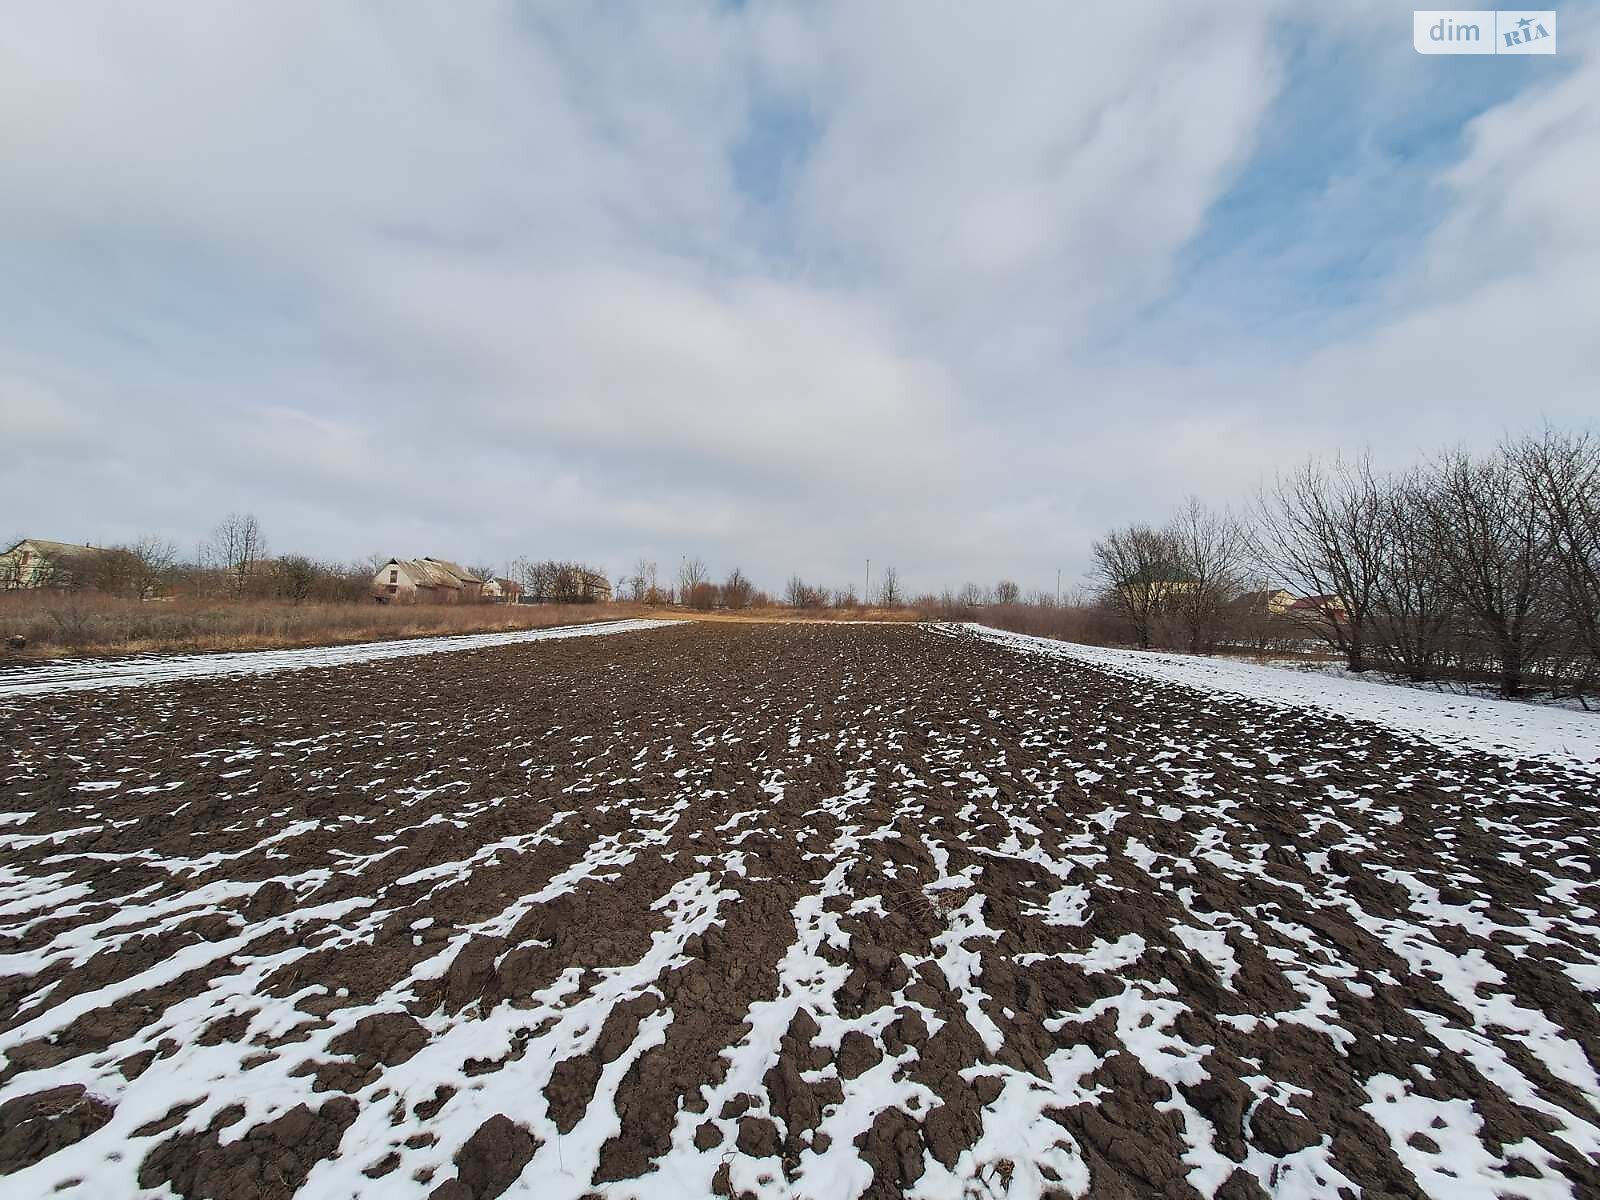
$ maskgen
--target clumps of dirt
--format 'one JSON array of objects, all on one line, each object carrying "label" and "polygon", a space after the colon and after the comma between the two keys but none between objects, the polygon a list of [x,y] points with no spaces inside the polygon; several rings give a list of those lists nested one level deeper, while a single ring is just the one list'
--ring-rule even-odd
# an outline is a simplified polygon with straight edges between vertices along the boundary
[{"label": "clumps of dirt", "polygon": [[846,1080],[853,1080],[881,1062],[883,1052],[879,1043],[859,1030],[851,1030],[845,1033],[841,1041],[836,1061],[839,1075]]},{"label": "clumps of dirt", "polygon": [[591,1049],[586,1053],[571,1056],[557,1064],[545,1092],[551,1117],[562,1134],[570,1133],[587,1110],[604,1067],[615,1060],[632,1045],[642,1019],[658,1008],[658,1000],[647,994],[616,1003],[607,1017]]},{"label": "clumps of dirt", "polygon": [[827,1050],[813,1041],[821,1032],[815,1019],[802,1008],[793,1018],[781,1043],[782,1050],[777,1063],[762,1080],[773,1114],[783,1125],[782,1153],[788,1162],[794,1162],[811,1143],[810,1133],[822,1123],[822,1111],[845,1100],[845,1091],[835,1075],[807,1079],[806,1074],[816,1075],[829,1061]]},{"label": "clumps of dirt", "polygon": [[493,1200],[505,1192],[517,1179],[541,1144],[526,1128],[502,1114],[497,1114],[482,1124],[466,1141],[453,1158],[458,1175],[431,1190],[430,1200]]},{"label": "clumps of dirt", "polygon": [[892,1200],[901,1196],[922,1177],[925,1170],[922,1138],[917,1122],[898,1107],[881,1110],[868,1130],[855,1139],[856,1146],[873,1171],[872,1182],[862,1200]]},{"label": "clumps of dirt", "polygon": [[66,1085],[17,1097],[0,1104],[0,1175],[9,1174],[38,1162],[57,1151],[78,1142],[106,1124],[112,1118],[112,1108],[86,1091],[81,1085]]},{"label": "clumps of dirt", "polygon": [[203,1132],[181,1134],[150,1149],[139,1169],[139,1185],[147,1189],[168,1186],[185,1200],[291,1200],[317,1162],[334,1155],[344,1132],[358,1113],[355,1101],[343,1096],[329,1100],[314,1111],[301,1103],[274,1120],[254,1126],[236,1140],[222,1144],[218,1135],[243,1115],[238,1109],[223,1110]]},{"label": "clumps of dirt", "polygon": [[390,1066],[405,1062],[428,1043],[428,1034],[416,1019],[409,1014],[397,1011],[370,1015],[362,1018],[351,1028],[332,1040],[328,1047],[334,1053],[352,1055],[363,1067],[378,1064]]},{"label": "clumps of dirt", "polygon": [[[1456,755],[1350,721],[1126,679],[919,628],[723,627],[436,657],[396,694],[380,666],[31,701],[0,728],[0,783],[27,821],[0,830],[22,896],[71,887],[75,901],[8,918],[1,950],[38,965],[0,981],[0,1030],[37,1022],[64,998],[108,991],[7,1051],[0,1082],[27,1093],[0,1109],[0,1169],[31,1169],[105,1125],[97,1089],[144,1098],[203,1053],[209,1064],[237,1049],[237,1073],[215,1082],[206,1112],[288,1069],[303,1105],[251,1130],[232,1109],[204,1131],[183,1133],[190,1098],[137,1131],[123,1190],[167,1186],[181,1196],[286,1197],[338,1146],[358,1103],[383,1107],[355,1153],[375,1195],[404,1178],[444,1200],[481,1200],[558,1169],[642,1195],[669,1161],[721,1194],[814,1183],[819,1155],[858,1153],[877,1197],[920,1189],[1050,1195],[1072,1171],[1096,1197],[1188,1196],[1193,1162],[1206,1158],[1223,1200],[1259,1200],[1281,1171],[1314,1159],[1373,1195],[1419,1195],[1416,1156],[1441,1156],[1461,1132],[1383,1125],[1369,1110],[1371,1081],[1392,1078],[1421,1103],[1470,1104],[1487,1158],[1553,1189],[1600,1190],[1577,1120],[1599,1101],[1564,1064],[1600,1057],[1591,975],[1600,956],[1591,783],[1545,764]],[[199,997],[210,1018],[178,1040],[167,1014]],[[1526,1040],[1492,1019],[1533,1012],[1550,1036]],[[460,1088],[492,1119],[462,1141]],[[1493,1046],[1494,1080],[1456,1048]],[[80,784],[116,779],[114,810]],[[248,995],[238,983],[262,962],[272,970]],[[176,981],[163,975],[177,953],[196,964]]]}]

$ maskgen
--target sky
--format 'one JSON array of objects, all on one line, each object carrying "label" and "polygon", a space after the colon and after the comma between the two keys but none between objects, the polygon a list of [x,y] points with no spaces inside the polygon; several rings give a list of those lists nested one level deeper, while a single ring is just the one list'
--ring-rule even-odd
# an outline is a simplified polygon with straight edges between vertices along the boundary
[{"label": "sky", "polygon": [[375,554],[501,564],[518,556],[584,559],[618,577],[644,557],[671,577],[686,554],[777,591],[791,574],[836,587],[893,564],[911,592],[1007,578],[1044,591],[1085,577],[1093,539],[1112,525],[1162,520],[1189,494],[1237,508],[1271,475],[1315,455],[1363,449],[1397,467],[1450,444],[1478,448],[1543,423],[1586,428],[1600,411],[1600,27],[1594,2],[1560,8],[1556,56],[1418,56],[1409,9],[1385,2],[1156,4],[776,3],[217,3],[157,6],[83,3],[9,5],[0,41],[0,534],[106,544],[157,533],[189,551],[225,513],[254,512],[274,549],[345,561]]}]

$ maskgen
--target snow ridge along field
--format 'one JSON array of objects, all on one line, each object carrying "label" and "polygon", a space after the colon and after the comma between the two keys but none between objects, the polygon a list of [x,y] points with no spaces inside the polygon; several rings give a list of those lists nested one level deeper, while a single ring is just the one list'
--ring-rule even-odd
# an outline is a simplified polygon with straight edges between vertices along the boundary
[{"label": "snow ridge along field", "polygon": [[10,1197],[424,1198],[983,1197],[1579,1197],[1600,1194],[1600,984],[1593,777],[1556,762],[1439,745],[1378,725],[1017,651],[976,633],[901,626],[678,626],[645,636],[546,641],[405,661],[0,701],[0,1194]]},{"label": "snow ridge along field", "polygon": [[1511,757],[1534,756],[1554,758],[1574,767],[1600,772],[1600,715],[1547,706],[1420,690],[1382,682],[1338,677],[1218,658],[1099,647],[1022,635],[974,624],[963,627],[982,637],[1021,652],[1071,659],[1112,671],[1277,704],[1317,709],[1342,718],[1370,721],[1420,736],[1439,745],[1465,747]]},{"label": "snow ridge along field", "polygon": [[492,647],[656,628],[674,623],[661,620],[637,619],[504,632],[454,635],[283,650],[146,656],[118,659],[67,661],[41,666],[0,667],[0,697],[116,687],[127,687],[219,676],[231,676],[344,665]]}]

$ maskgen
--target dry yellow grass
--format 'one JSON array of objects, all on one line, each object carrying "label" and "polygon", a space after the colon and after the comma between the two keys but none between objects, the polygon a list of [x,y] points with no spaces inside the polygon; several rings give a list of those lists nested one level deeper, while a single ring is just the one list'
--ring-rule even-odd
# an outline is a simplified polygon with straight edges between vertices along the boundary
[{"label": "dry yellow grass", "polygon": [[27,639],[26,648],[14,657],[271,649],[556,626],[641,617],[681,615],[630,603],[566,605],[381,606],[374,604],[301,604],[264,600],[237,601],[186,599],[148,604],[83,593],[32,592],[0,595],[0,639],[18,635]]},{"label": "dry yellow grass", "polygon": [[761,622],[916,621],[921,615],[912,609],[799,609],[776,607],[739,611],[705,611],[625,602],[573,605],[465,606],[293,603],[271,600],[184,599],[144,603],[90,593],[41,591],[0,594],[0,639],[20,635],[28,641],[22,652],[0,650],[14,657],[78,656],[168,652],[202,652],[287,648],[555,626],[644,617],[711,622]]}]

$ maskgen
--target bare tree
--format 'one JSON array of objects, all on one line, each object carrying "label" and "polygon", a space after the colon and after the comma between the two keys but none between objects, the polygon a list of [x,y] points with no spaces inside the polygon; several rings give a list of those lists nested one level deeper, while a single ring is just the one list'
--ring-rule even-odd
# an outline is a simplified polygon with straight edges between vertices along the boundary
[{"label": "bare tree", "polygon": [[658,565],[642,555],[635,563],[632,575],[625,577],[621,584],[622,589],[630,599],[637,603],[658,604],[663,602],[658,580]]},{"label": "bare tree", "polygon": [[1103,600],[1125,618],[1138,646],[1147,650],[1150,646],[1157,616],[1170,604],[1180,580],[1179,551],[1171,532],[1146,525],[1133,525],[1112,532],[1094,543],[1093,550],[1097,574],[1103,586]]},{"label": "bare tree", "polygon": [[729,574],[721,589],[723,603],[731,610],[742,610],[750,606],[754,590],[752,583],[736,565]]},{"label": "bare tree", "polygon": [[553,562],[548,565],[548,573],[551,580],[550,599],[557,604],[575,604],[585,599],[585,583],[578,565],[570,562]]},{"label": "bare tree", "polygon": [[154,596],[166,585],[177,559],[177,546],[171,539],[155,535],[143,535],[127,547],[135,562],[133,585],[134,594],[141,600],[149,599]]},{"label": "bare tree", "polygon": [[317,563],[303,555],[290,555],[279,558],[275,580],[278,594],[297,605],[310,596],[324,571]]},{"label": "bare tree", "polygon": [[534,561],[524,557],[520,557],[512,564],[516,580],[523,589],[523,598],[530,603],[546,603],[554,600],[557,589],[557,564],[548,560]]},{"label": "bare tree", "polygon": [[1380,497],[1386,550],[1375,588],[1372,632],[1376,647],[1414,681],[1434,679],[1446,658],[1448,633],[1454,616],[1454,601],[1448,572],[1441,556],[1430,516],[1434,502],[1435,480],[1425,471],[1414,470],[1399,478],[1387,481]]},{"label": "bare tree", "polygon": [[246,589],[253,564],[267,556],[267,541],[254,514],[229,514],[217,525],[201,548],[201,561],[221,571],[227,580],[229,589],[236,597],[242,595]]},{"label": "bare tree", "polygon": [[709,582],[709,570],[702,559],[696,557],[683,559],[680,565],[678,595],[679,603],[690,604],[698,589]]},{"label": "bare tree", "polygon": [[1351,461],[1336,458],[1330,466],[1313,459],[1287,476],[1281,476],[1257,497],[1258,530],[1255,551],[1267,576],[1279,579],[1314,599],[1311,628],[1344,653],[1351,672],[1362,672],[1369,666],[1367,650],[1373,611],[1387,549],[1381,490],[1366,453]]},{"label": "bare tree", "polygon": [[887,566],[882,573],[878,596],[878,603],[883,607],[889,609],[899,608],[905,600],[899,583],[897,570],[892,566]]},{"label": "bare tree", "polygon": [[799,576],[792,576],[786,585],[785,601],[792,608],[817,608],[826,606],[829,600],[827,589],[806,584]]},{"label": "bare tree", "polygon": [[1478,460],[1458,449],[1440,456],[1430,510],[1432,531],[1457,603],[1473,620],[1497,661],[1501,696],[1514,697],[1522,693],[1527,670],[1543,650],[1552,630],[1552,551],[1542,512],[1512,456],[1505,451]]},{"label": "bare tree", "polygon": [[1591,659],[1600,662],[1600,439],[1589,433],[1569,434],[1547,429],[1539,436],[1522,439],[1507,451],[1523,478],[1524,484],[1542,515],[1561,593],[1563,622]]},{"label": "bare tree", "polygon": [[1230,603],[1241,592],[1248,556],[1248,537],[1243,525],[1231,512],[1210,510],[1198,497],[1191,496],[1167,528],[1180,579],[1173,584],[1171,603],[1181,623],[1189,652],[1197,653],[1213,651],[1231,611]]},{"label": "bare tree", "polygon": [[597,568],[586,563],[568,564],[576,572],[577,595],[578,601],[584,603],[596,603],[610,596],[611,591],[610,584],[604,573]]},{"label": "bare tree", "polygon": [[106,594],[144,600],[156,595],[167,582],[176,558],[176,545],[169,539],[147,534],[132,542],[96,551],[85,563],[77,582]]},{"label": "bare tree", "polygon": [[1019,601],[1021,596],[1021,589],[1017,583],[1008,579],[1003,579],[996,584],[994,591],[995,603],[1004,606],[1016,605]]}]

